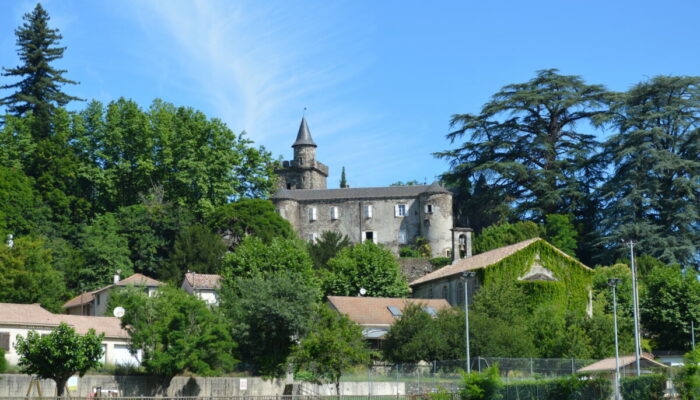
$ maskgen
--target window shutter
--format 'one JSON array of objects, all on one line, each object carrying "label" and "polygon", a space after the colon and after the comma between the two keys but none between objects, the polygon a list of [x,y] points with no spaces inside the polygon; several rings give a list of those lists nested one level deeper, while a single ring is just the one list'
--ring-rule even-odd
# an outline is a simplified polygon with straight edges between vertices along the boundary
[{"label": "window shutter", "polygon": [[10,333],[8,332],[0,332],[0,348],[4,349],[8,353],[10,349]]},{"label": "window shutter", "polygon": [[312,207],[308,209],[309,216],[309,220],[311,221],[315,221],[316,219],[316,208],[314,207]]},{"label": "window shutter", "polygon": [[365,217],[368,218],[372,218],[372,205],[366,205],[364,206],[365,210]]},{"label": "window shutter", "polygon": [[399,211],[399,205],[395,205],[394,207],[395,211],[395,217],[399,217],[400,216]]}]

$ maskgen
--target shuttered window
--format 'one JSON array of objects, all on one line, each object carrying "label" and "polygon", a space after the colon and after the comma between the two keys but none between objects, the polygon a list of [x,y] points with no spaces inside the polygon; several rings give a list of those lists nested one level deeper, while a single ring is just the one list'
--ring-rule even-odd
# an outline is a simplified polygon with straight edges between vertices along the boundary
[{"label": "shuttered window", "polygon": [[312,207],[308,209],[309,219],[309,221],[316,221],[317,219],[317,209],[314,207]]},{"label": "shuttered window", "polygon": [[8,332],[0,332],[0,348],[4,349],[8,353],[10,349],[10,333]]}]

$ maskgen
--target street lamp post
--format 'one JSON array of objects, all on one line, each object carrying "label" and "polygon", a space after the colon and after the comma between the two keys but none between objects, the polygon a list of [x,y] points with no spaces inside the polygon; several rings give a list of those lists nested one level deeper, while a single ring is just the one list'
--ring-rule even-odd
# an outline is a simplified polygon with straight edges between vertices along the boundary
[{"label": "street lamp post", "polygon": [[471,373],[470,356],[470,348],[469,325],[469,317],[468,302],[469,298],[468,293],[468,287],[469,279],[474,277],[476,275],[474,271],[467,271],[462,273],[462,277],[464,280],[464,290],[465,312],[465,322],[466,344],[466,359],[467,373]]},{"label": "street lamp post", "polygon": [[632,292],[633,310],[635,345],[635,357],[636,375],[641,376],[640,360],[641,356],[641,337],[639,325],[639,311],[638,294],[636,278],[636,269],[634,257],[634,246],[636,242],[631,240],[624,242],[630,249],[630,262],[632,277]]},{"label": "street lamp post", "polygon": [[617,318],[616,286],[622,281],[618,278],[613,278],[608,280],[609,287],[611,285],[613,296],[614,327],[615,354],[615,365],[616,369],[615,382],[615,399],[618,400],[620,399],[620,393],[619,386],[620,380],[619,357],[618,335]]}]

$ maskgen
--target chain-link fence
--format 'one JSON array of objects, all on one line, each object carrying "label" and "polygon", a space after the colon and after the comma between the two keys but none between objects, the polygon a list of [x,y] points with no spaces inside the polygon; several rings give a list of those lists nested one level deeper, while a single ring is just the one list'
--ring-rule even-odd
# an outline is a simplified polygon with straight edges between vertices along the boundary
[{"label": "chain-link fence", "polygon": [[[467,366],[464,360],[424,362],[416,364],[398,364],[374,365],[369,368],[362,368],[343,374],[341,381],[346,382],[397,382],[396,387],[404,386],[407,394],[435,393],[441,389],[452,392],[456,391],[462,379],[462,372],[467,370]],[[491,366],[498,365],[500,376],[505,383],[527,380],[559,377],[574,374],[579,369],[595,362],[597,360],[581,359],[560,359],[514,358],[477,357],[471,360],[471,370],[477,372],[482,371]]]}]

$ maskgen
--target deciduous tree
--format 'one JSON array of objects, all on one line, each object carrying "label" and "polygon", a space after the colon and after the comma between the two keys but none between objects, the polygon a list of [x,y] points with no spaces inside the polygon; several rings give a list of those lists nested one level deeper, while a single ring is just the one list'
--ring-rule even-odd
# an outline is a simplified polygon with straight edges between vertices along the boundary
[{"label": "deciduous tree", "polygon": [[336,394],[340,395],[340,380],[342,373],[358,365],[369,364],[371,353],[363,337],[361,327],[343,315],[336,312],[324,305],[320,305],[314,319],[312,329],[292,351],[291,358],[296,372],[303,371],[309,372],[315,377],[314,381],[318,383],[331,382],[335,384]]},{"label": "deciduous tree", "polygon": [[90,329],[86,335],[77,335],[73,328],[62,322],[57,328],[47,335],[41,335],[35,331],[29,331],[26,338],[19,334],[15,347],[19,356],[18,366],[23,373],[36,376],[45,379],[51,379],[56,382],[57,396],[63,396],[65,387],[69,378],[77,373],[81,378],[89,369],[96,368],[99,364],[99,360],[103,353],[102,342],[104,334],[96,335],[94,330]]},{"label": "deciduous tree", "polygon": [[326,277],[323,284],[325,293],[329,295],[356,296],[362,287],[366,290],[368,296],[379,297],[405,297],[408,293],[408,285],[405,279],[401,274],[399,265],[392,253],[382,246],[368,241],[341,250],[336,257],[332,258],[328,263],[330,275]]},{"label": "deciduous tree", "polygon": [[242,361],[250,363],[256,372],[268,376],[279,376],[286,372],[286,362],[293,344],[310,330],[312,318],[316,310],[316,304],[320,296],[319,288],[309,282],[308,278],[301,274],[292,270],[281,269],[273,272],[262,272],[249,276],[242,276],[235,278],[229,275],[224,279],[220,293],[220,307],[232,324],[232,336],[239,345],[238,353]]}]

